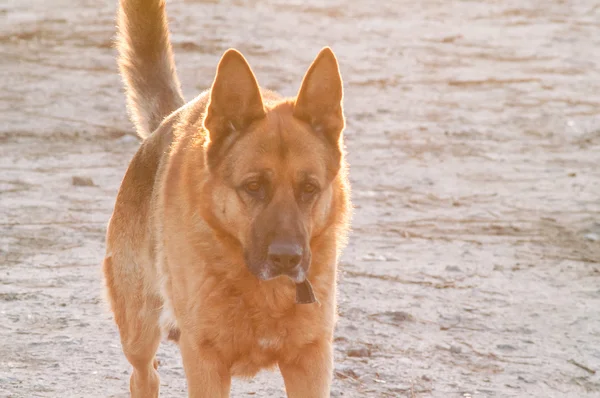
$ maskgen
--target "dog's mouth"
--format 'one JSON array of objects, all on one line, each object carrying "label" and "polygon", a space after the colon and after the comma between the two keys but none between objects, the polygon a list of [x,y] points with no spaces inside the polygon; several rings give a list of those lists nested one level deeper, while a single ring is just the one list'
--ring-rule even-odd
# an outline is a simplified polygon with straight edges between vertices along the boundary
[{"label": "dog's mouth", "polygon": [[301,265],[288,270],[279,270],[269,266],[268,264],[262,264],[262,266],[257,269],[250,266],[249,268],[252,273],[258,280],[266,281],[280,277],[284,277],[288,278],[295,283],[296,291],[296,304],[309,304],[314,303],[317,301],[311,284],[306,275],[306,271]]},{"label": "dog's mouth", "polygon": [[309,280],[307,279],[305,270],[300,266],[295,269],[291,271],[281,274],[288,277],[295,283],[296,289],[296,304],[310,304],[316,302],[316,298],[314,294],[312,286]]}]

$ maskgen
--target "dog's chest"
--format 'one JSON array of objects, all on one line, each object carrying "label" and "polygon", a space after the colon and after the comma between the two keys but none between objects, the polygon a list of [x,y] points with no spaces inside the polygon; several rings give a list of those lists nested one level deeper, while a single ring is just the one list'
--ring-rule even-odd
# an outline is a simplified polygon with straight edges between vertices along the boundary
[{"label": "dog's chest", "polygon": [[290,349],[290,331],[289,326],[295,323],[295,317],[291,316],[276,318],[268,313],[255,313],[251,315],[252,311],[246,308],[242,313],[234,314],[237,326],[231,330],[231,344],[232,373],[236,375],[249,376],[253,375],[261,369],[274,366],[280,358],[283,351]]},{"label": "dog's chest", "polygon": [[258,349],[260,349],[270,351],[279,349],[281,344],[280,338],[266,337],[261,337],[257,339],[257,343]]},{"label": "dog's chest", "polygon": [[[239,336],[237,348],[233,354],[232,359],[232,374],[240,376],[252,376],[262,369],[275,366],[280,358],[280,354],[286,342],[286,338],[285,333],[277,330],[271,330],[264,333],[253,333],[243,336]],[[242,332],[242,330],[238,330],[238,334]]]}]

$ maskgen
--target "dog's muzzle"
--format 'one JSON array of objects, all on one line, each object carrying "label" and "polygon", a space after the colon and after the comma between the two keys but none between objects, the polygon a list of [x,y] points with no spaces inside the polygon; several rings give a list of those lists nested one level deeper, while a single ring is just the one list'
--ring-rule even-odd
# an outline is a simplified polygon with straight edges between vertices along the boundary
[{"label": "dog's muzzle", "polygon": [[287,276],[296,283],[296,304],[308,304],[317,302],[311,285],[306,276],[306,272],[301,265],[304,253],[303,249],[299,244],[284,242],[274,242],[269,246],[268,253],[268,262],[274,273]]}]

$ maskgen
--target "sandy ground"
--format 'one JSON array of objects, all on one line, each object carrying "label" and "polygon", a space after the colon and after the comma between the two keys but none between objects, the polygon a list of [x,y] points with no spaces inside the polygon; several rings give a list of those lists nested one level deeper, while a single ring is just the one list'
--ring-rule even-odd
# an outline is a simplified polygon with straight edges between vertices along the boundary
[{"label": "sandy ground", "polygon": [[[231,45],[246,54],[262,85],[293,96],[307,67],[322,45],[331,45],[338,55],[346,85],[347,140],[356,208],[352,240],[342,259],[339,288],[340,318],[336,334],[334,397],[599,397],[600,388],[600,7],[592,1],[493,1],[398,0],[378,3],[364,0],[322,2],[317,0],[231,1],[172,0],[168,7],[180,75],[188,100],[211,83],[220,54]],[[127,397],[129,367],[120,350],[117,332],[103,300],[100,273],[105,228],[121,178],[138,144],[126,114],[111,43],[114,33],[115,1],[7,0],[0,2],[0,283],[0,397]],[[168,344],[160,348],[162,397],[185,397],[185,380],[176,346]],[[234,381],[232,396],[284,396],[280,375],[266,372],[252,381]]]}]

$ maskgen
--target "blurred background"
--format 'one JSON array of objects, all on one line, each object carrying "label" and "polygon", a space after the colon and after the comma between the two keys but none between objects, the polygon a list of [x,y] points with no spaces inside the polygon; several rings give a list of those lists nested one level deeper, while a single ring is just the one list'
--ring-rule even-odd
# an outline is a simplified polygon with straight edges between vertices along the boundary
[{"label": "blurred background", "polygon": [[[295,96],[305,71],[322,46],[331,45],[339,59],[345,86],[346,133],[355,206],[354,229],[340,266],[334,397],[599,397],[600,388],[600,4],[589,0],[381,1],[302,0],[226,1],[170,0],[167,7],[179,74],[187,101],[210,86],[220,54],[231,46],[245,54],[262,86]],[[128,118],[113,49],[116,1],[4,0],[0,3],[0,264],[0,397],[126,397],[130,368],[121,352],[117,331],[103,298],[100,265],[104,252],[105,229],[122,176],[139,144]],[[176,346],[167,343],[159,351],[162,397],[185,397],[185,378]],[[285,396],[279,373],[262,373],[254,381],[234,381],[232,396]]]}]

